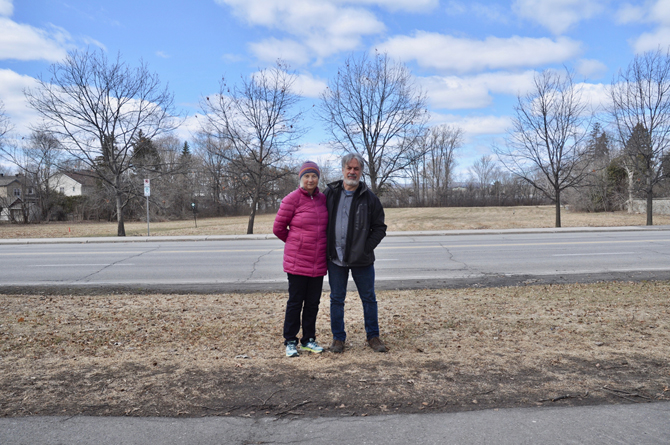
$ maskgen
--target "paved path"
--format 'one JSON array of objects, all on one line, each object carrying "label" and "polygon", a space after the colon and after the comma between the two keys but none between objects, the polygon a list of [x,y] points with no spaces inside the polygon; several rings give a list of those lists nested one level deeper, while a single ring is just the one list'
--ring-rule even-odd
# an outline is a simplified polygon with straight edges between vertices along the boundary
[{"label": "paved path", "polygon": [[296,420],[265,418],[258,419],[215,417],[189,419],[178,418],[88,417],[28,417],[0,419],[0,441],[3,445],[26,444],[80,444],[84,445],[129,444],[171,445],[198,444],[206,445],[223,444],[379,444],[383,445],[404,444],[515,444],[670,444],[670,403],[656,403],[596,406],[592,407],[507,409],[441,414],[389,415],[385,416],[301,419]]}]

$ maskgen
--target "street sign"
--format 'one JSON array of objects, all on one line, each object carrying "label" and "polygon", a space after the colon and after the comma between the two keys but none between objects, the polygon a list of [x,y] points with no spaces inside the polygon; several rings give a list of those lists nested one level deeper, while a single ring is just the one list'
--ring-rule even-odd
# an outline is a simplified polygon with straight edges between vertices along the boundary
[{"label": "street sign", "polygon": [[149,197],[150,195],[150,179],[144,179],[144,195],[145,197]]}]

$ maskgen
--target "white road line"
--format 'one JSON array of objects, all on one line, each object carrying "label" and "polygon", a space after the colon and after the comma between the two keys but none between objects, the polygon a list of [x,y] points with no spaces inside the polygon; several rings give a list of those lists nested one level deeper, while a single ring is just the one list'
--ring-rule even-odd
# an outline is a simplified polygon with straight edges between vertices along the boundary
[{"label": "white road line", "polygon": [[103,266],[133,266],[136,264],[130,264],[126,263],[122,264],[111,264],[107,263],[103,264],[94,264],[89,263],[85,264],[58,264],[36,265],[30,265],[27,267],[81,267],[92,266],[96,267]]},{"label": "white road line", "polygon": [[637,252],[609,252],[605,253],[597,253],[575,254],[557,254],[551,255],[556,257],[569,256],[588,256],[609,255],[620,255],[637,254]]}]

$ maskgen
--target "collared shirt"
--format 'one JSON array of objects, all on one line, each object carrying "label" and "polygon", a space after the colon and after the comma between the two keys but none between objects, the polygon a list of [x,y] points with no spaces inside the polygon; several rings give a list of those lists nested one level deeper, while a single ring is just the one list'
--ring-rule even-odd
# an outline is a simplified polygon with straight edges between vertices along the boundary
[{"label": "collared shirt", "polygon": [[340,266],[347,267],[343,260],[344,258],[346,243],[348,229],[349,215],[354,193],[356,191],[349,191],[342,189],[337,209],[335,229],[335,246],[338,258],[333,260],[334,263]]}]

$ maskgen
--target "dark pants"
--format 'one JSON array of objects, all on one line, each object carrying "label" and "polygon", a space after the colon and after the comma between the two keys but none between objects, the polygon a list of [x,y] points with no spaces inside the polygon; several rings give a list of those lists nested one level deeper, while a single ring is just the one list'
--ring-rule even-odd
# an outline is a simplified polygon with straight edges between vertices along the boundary
[{"label": "dark pants", "polygon": [[303,345],[307,343],[309,339],[316,339],[315,328],[322,289],[323,281],[323,277],[310,277],[292,274],[288,274],[289,288],[288,286],[289,297],[286,308],[283,334],[285,339],[285,344],[289,341],[296,341],[301,325],[301,312],[302,314],[302,337],[301,342]]},{"label": "dark pants", "polygon": [[346,341],[344,318],[344,310],[348,279],[350,271],[357,288],[363,307],[366,335],[368,340],[375,337],[379,337],[378,308],[374,287],[375,275],[374,265],[359,267],[342,267],[328,260],[328,277],[331,291],[330,296],[331,328],[334,340]]}]

